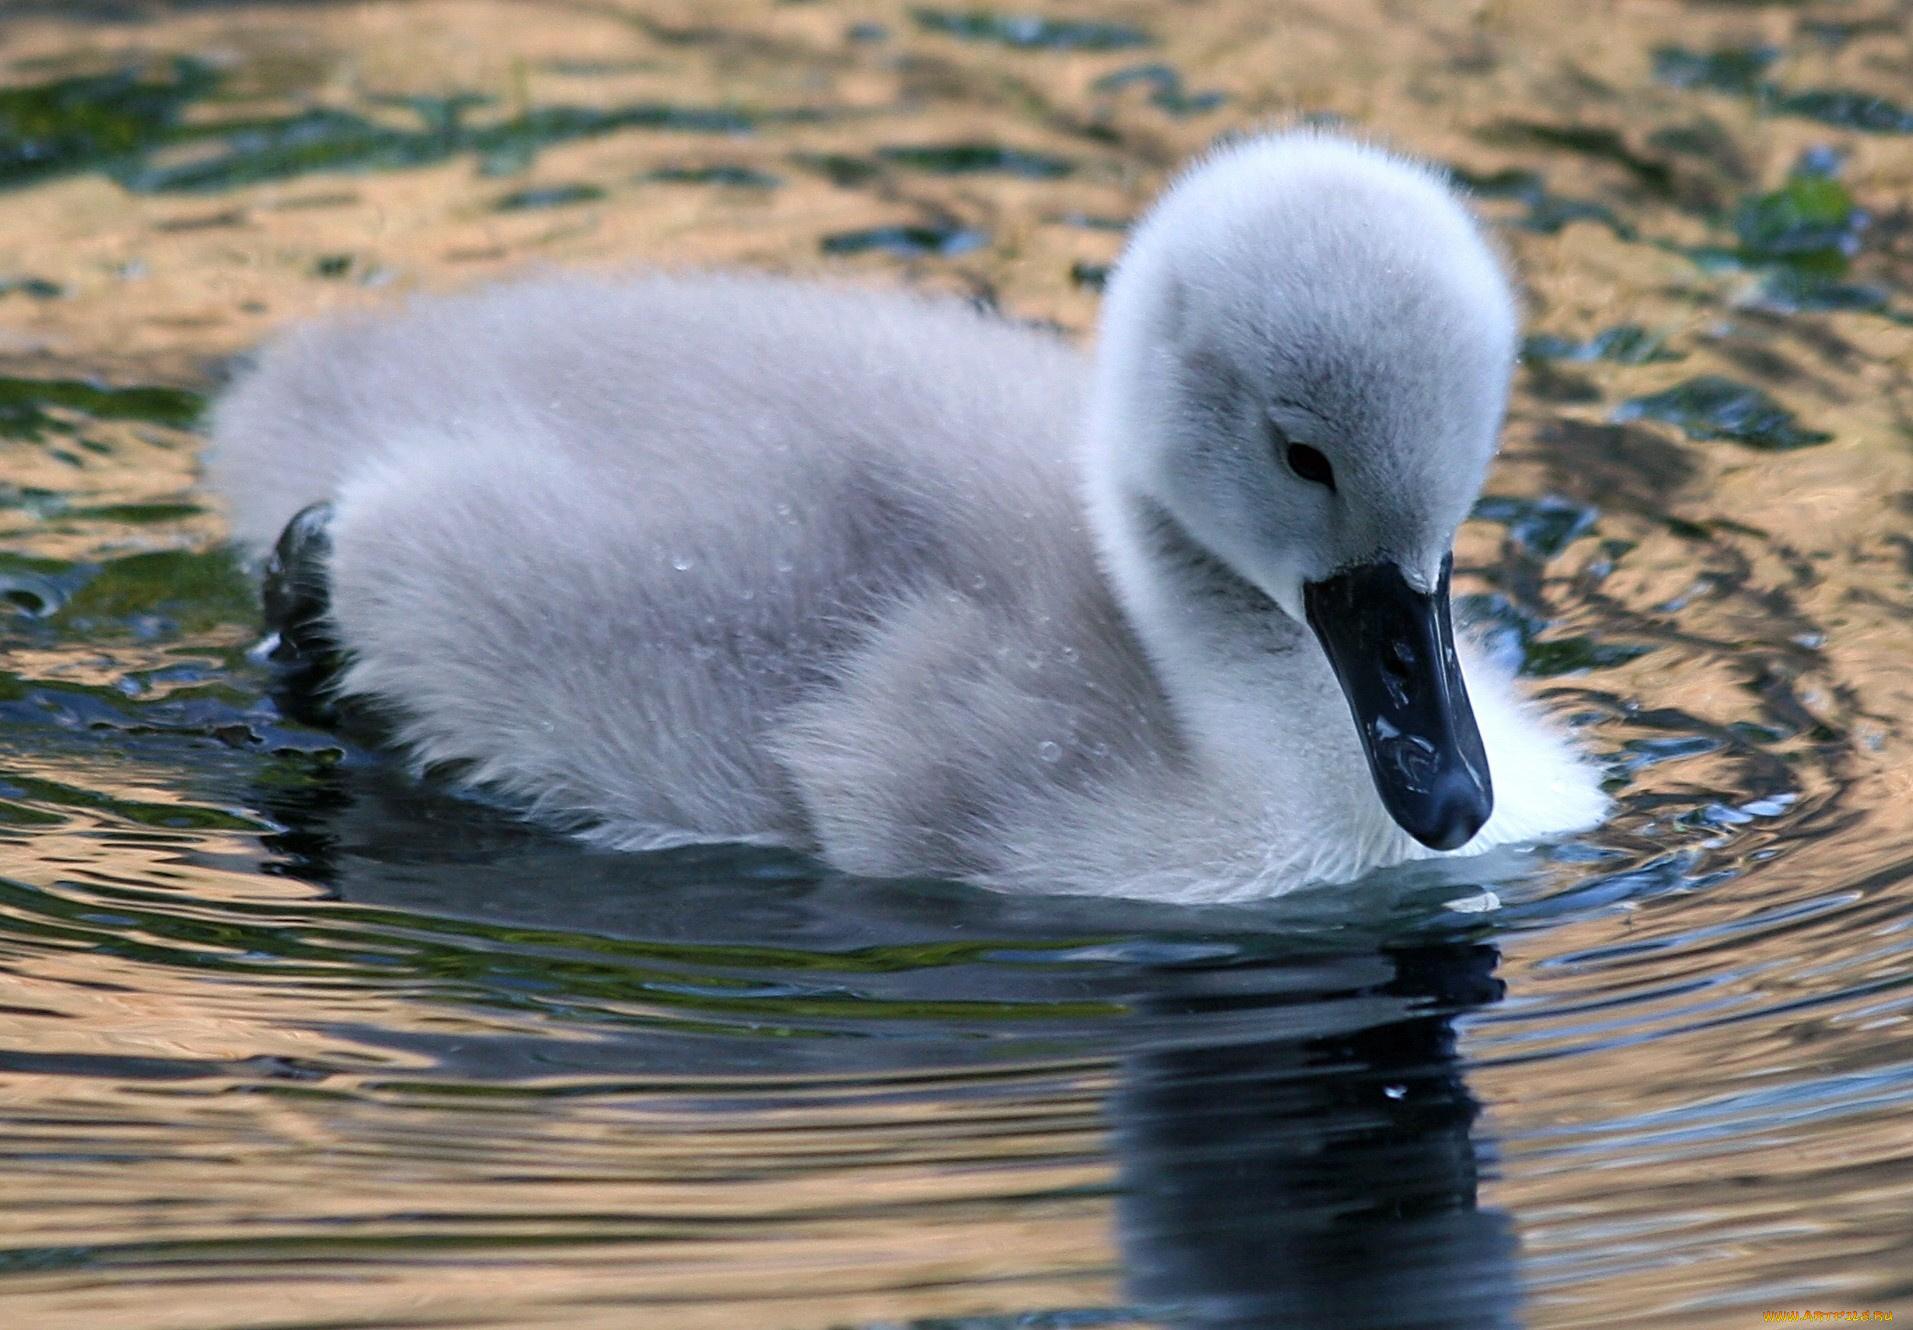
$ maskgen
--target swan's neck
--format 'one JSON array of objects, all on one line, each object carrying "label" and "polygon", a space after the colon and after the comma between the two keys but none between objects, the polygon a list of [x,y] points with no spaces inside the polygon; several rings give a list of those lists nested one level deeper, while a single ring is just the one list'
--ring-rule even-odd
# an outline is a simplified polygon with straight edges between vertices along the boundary
[{"label": "swan's neck", "polygon": [[[1155,253],[1146,249],[1128,254],[1105,306],[1085,422],[1082,476],[1088,513],[1114,593],[1151,661],[1194,759],[1211,768],[1210,779],[1256,779],[1278,773],[1282,755],[1321,747],[1315,717],[1346,717],[1347,704],[1311,631],[1217,555],[1158,499],[1149,473],[1152,450],[1139,435],[1161,414],[1160,331],[1149,311],[1172,304],[1157,296],[1165,280]],[[1357,747],[1350,724],[1347,747]]]},{"label": "swan's neck", "polygon": [[1309,630],[1202,545],[1158,501],[1113,487],[1093,497],[1093,516],[1104,558],[1119,601],[1142,642],[1196,753],[1227,765],[1260,765],[1291,742],[1296,711],[1324,701],[1343,707],[1333,677]]}]

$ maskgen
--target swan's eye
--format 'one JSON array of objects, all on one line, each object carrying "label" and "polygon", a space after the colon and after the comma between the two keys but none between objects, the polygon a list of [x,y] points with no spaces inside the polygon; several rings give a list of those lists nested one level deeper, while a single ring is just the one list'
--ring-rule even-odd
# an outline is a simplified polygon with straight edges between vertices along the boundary
[{"label": "swan's eye", "polygon": [[1310,482],[1322,485],[1332,492],[1337,490],[1332,466],[1324,454],[1315,448],[1303,444],[1291,443],[1286,448],[1286,462],[1292,472],[1300,478]]}]

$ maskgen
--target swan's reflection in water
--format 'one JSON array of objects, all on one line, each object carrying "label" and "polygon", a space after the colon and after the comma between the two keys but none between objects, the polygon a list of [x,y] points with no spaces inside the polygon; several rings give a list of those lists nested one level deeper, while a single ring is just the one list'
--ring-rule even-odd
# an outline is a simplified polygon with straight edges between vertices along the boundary
[{"label": "swan's reflection in water", "polygon": [[[1095,1063],[1116,1068],[1107,1110],[1117,1180],[1116,1233],[1128,1300],[1154,1323],[1215,1329],[1488,1330],[1519,1325],[1515,1238],[1509,1217],[1476,1202],[1485,1149],[1456,1046],[1456,1017],[1501,998],[1494,947],[1468,939],[1357,944],[1344,932],[1303,952],[1281,931],[1206,911],[1166,912],[1114,902],[1004,897],[964,888],[844,881],[771,856],[728,851],[645,857],[591,854],[375,771],[348,771],[270,800],[283,825],[281,870],[323,885],[350,905],[402,911],[416,921],[452,919],[487,952],[555,961],[539,981],[583,1038],[393,1040],[434,1057],[443,1076],[488,1080],[524,1077],[697,1078],[708,1103],[712,1076],[731,1077],[761,1107],[819,1077],[884,1094],[896,1073],[929,1074],[961,1124],[966,1095],[1001,1114],[1003,1089],[971,1073],[1003,1064]],[[629,967],[627,999],[655,990],[657,964],[674,965],[688,987],[722,995],[737,980],[792,997],[771,1022],[679,1007],[633,1023],[604,1001],[605,979],[567,991],[567,954]],[[977,1148],[1001,1139],[990,1125]]]},{"label": "swan's reflection in water", "polygon": [[[1175,1324],[1236,1330],[1312,1327],[1484,1330],[1517,1325],[1516,1245],[1509,1216],[1476,1204],[1484,1147],[1473,1132],[1479,1106],[1468,1091],[1455,1045],[1455,1015],[1500,999],[1493,947],[1456,943],[1396,949],[1363,956],[1183,976],[1182,989],[1147,1000],[1152,1009],[1198,1024],[1223,1018],[1237,1038],[1146,1052],[1127,1060],[1112,1104],[1121,1184],[1119,1235],[1133,1298]],[[1293,1030],[1279,1038],[1242,1037],[1244,1016],[1270,1031]]]}]

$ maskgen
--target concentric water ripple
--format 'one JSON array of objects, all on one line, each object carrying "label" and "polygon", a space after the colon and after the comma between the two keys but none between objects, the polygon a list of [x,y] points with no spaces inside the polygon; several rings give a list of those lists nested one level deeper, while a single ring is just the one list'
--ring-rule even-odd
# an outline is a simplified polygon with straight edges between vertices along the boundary
[{"label": "concentric water ripple", "polygon": [[[43,1330],[450,1326],[681,1327],[1745,1327],[1783,1309],[1913,1311],[1913,836],[1908,835],[1913,591],[1913,233],[1907,14],[1835,4],[1420,7],[1056,2],[995,10],[834,0],[676,4],[378,0],[370,4],[10,5],[0,23],[0,1194],[0,1322]],[[1445,166],[1477,196],[1524,278],[1530,333],[1500,462],[1456,555],[1471,630],[1609,765],[1616,818],[1577,842],[1415,870],[1252,908],[1183,910],[850,880],[755,851],[615,857],[578,850],[277,716],[248,657],[257,608],[195,478],[196,420],[226,361],[290,319],[549,264],[730,263],[943,290],[1081,335],[1126,226],[1172,167],[1224,132],[1302,114],[1376,132]]]}]

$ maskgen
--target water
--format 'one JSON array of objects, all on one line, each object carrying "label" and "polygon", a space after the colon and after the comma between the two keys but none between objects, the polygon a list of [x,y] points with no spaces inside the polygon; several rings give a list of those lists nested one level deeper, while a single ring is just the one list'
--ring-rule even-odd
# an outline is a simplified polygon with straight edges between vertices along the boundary
[{"label": "water", "polygon": [[[102,1327],[1748,1326],[1779,1309],[1913,1310],[1913,848],[1908,829],[1913,489],[1913,221],[1904,16],[1829,4],[1571,11],[1542,3],[1317,10],[1245,3],[915,9],[871,2],[598,7],[451,0],[435,5],[16,6],[0,23],[0,638],[0,1308],[9,1326]],[[947,290],[1082,333],[1122,231],[1173,164],[1228,129],[1298,113],[1370,127],[1442,162],[1477,192],[1525,277],[1531,335],[1501,460],[1456,560],[1474,629],[1611,765],[1619,815],[1576,843],[1247,909],[1181,910],[840,880],[800,861],[727,850],[627,858],[580,851],[276,717],[247,658],[258,609],[195,477],[196,414],[229,360],[286,320],[553,263],[726,262]]]}]

